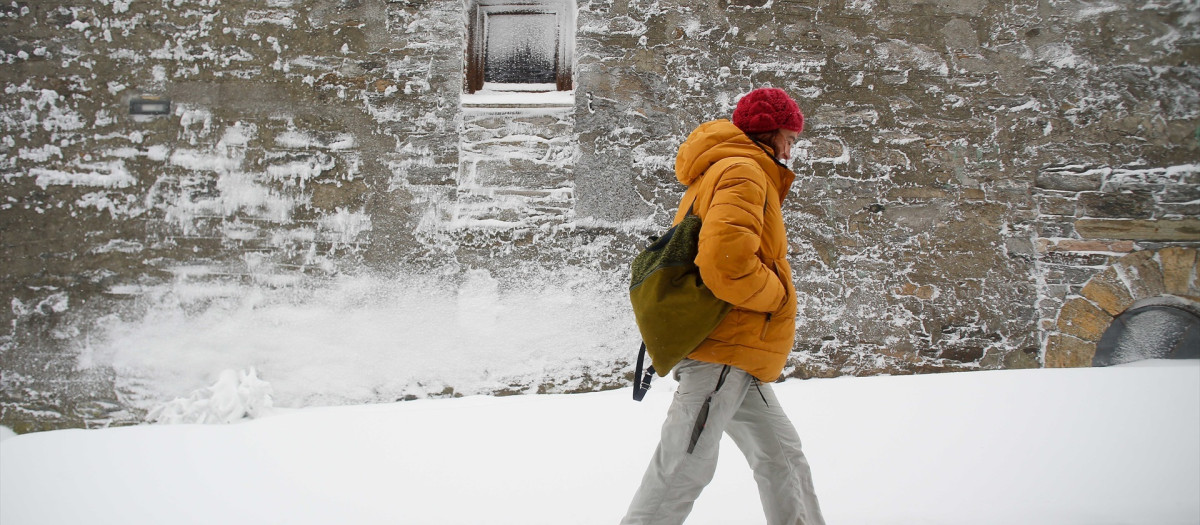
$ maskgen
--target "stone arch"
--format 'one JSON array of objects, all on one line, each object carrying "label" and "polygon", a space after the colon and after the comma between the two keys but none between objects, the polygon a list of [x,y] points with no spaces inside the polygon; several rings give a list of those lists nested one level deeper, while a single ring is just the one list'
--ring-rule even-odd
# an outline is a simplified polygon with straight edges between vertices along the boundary
[{"label": "stone arch", "polygon": [[1119,259],[1087,282],[1078,296],[1067,301],[1060,310],[1054,327],[1046,339],[1044,361],[1045,367],[1091,367],[1097,343],[1114,319],[1136,304],[1162,297],[1172,296],[1200,304],[1200,277],[1197,266],[1200,255],[1195,248],[1169,247],[1164,249],[1135,252]]}]

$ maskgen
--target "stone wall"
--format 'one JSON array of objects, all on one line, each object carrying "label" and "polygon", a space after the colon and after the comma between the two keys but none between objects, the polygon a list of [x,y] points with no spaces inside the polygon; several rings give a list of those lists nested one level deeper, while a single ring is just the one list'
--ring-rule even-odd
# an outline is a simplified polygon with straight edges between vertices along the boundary
[{"label": "stone wall", "polygon": [[1158,250],[1143,250],[1117,259],[1114,263],[1092,277],[1077,295],[1070,298],[1062,307],[1054,324],[1048,331],[1045,353],[1045,365],[1049,367],[1091,367],[1099,343],[1114,319],[1132,308],[1156,304],[1195,306],[1200,303],[1200,279],[1197,275],[1197,250],[1172,246]]},{"label": "stone wall", "polygon": [[761,85],[777,85],[797,95],[809,121],[796,168],[801,177],[788,208],[803,316],[794,373],[800,376],[1038,365],[1045,335],[1061,307],[1104,262],[1139,248],[1197,243],[1197,51],[1195,6],[1053,2],[742,1],[711,3],[590,3],[580,13],[580,72],[589,110],[578,115],[582,164],[600,164],[606,176],[621,181],[620,192],[578,191],[581,210],[614,217],[645,213],[667,217],[681,189],[669,183],[673,148],[696,122],[730,115],[735,95]]},{"label": "stone wall", "polygon": [[[415,235],[428,202],[456,191],[462,27],[460,2],[293,1],[104,1],[15,2],[0,8],[3,145],[2,264],[3,325],[3,420],[74,426],[126,416],[111,379],[112,370],[79,362],[93,333],[98,338],[111,324],[138,317],[165,301],[195,312],[242,289],[287,287],[357,267],[389,269],[401,261],[437,260]],[[160,118],[129,115],[130,99],[145,94],[170,98],[173,112]]]},{"label": "stone wall", "polygon": [[[432,275],[453,281],[470,269],[486,268],[505,284],[545,280],[566,270],[606,284],[605,301],[620,304],[625,263],[644,237],[667,225],[682,189],[673,179],[674,149],[697,123],[730,115],[738,95],[761,85],[779,86],[795,95],[809,120],[793,165],[800,176],[785,207],[803,319],[788,374],[801,377],[1039,366],[1059,312],[1098,273],[1129,252],[1200,245],[1197,203],[1200,196],[1200,15],[1192,0],[1158,2],[845,0],[577,1],[575,108],[512,112],[461,108],[467,6],[460,0],[20,0],[0,6],[0,195],[0,300],[12,306],[0,313],[0,423],[25,429],[132,421],[141,417],[117,369],[97,364],[89,352],[114,330],[165,306],[199,314],[231,296],[304,288],[344,274]],[[129,99],[145,94],[171,98],[171,115],[135,118],[128,113]],[[629,357],[607,357],[609,369],[586,371],[595,389],[623,383]],[[615,333],[616,347],[637,342],[625,326]]]}]

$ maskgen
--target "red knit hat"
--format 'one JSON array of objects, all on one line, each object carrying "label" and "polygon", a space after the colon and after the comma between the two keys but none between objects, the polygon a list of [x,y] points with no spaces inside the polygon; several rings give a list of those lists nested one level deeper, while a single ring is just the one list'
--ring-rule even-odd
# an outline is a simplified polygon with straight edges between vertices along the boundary
[{"label": "red knit hat", "polygon": [[798,132],[802,132],[804,118],[796,102],[781,89],[777,88],[760,88],[751,91],[739,100],[732,117],[733,123],[744,132],[748,134],[771,132],[780,129],[786,129]]}]

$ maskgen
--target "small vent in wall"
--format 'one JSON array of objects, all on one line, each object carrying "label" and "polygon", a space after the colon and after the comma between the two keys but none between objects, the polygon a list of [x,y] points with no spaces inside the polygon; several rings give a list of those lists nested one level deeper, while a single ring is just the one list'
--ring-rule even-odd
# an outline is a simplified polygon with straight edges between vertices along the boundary
[{"label": "small vent in wall", "polygon": [[130,99],[130,115],[166,115],[170,113],[171,102],[169,98],[154,96],[141,96]]}]

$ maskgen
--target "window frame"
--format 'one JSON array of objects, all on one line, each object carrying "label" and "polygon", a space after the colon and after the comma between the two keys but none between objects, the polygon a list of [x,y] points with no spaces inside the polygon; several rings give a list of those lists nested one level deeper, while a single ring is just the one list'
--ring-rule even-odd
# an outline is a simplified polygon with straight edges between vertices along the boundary
[{"label": "window frame", "polygon": [[[574,3],[569,0],[476,0],[471,3],[469,15],[467,48],[466,53],[466,73],[464,81],[464,94],[473,94],[484,89],[485,81],[484,77],[487,39],[487,17],[498,14],[549,14],[555,16],[557,43],[554,90],[533,90],[540,93],[553,93],[573,90],[574,30]],[[526,93],[532,91],[527,89],[513,90]]]}]

